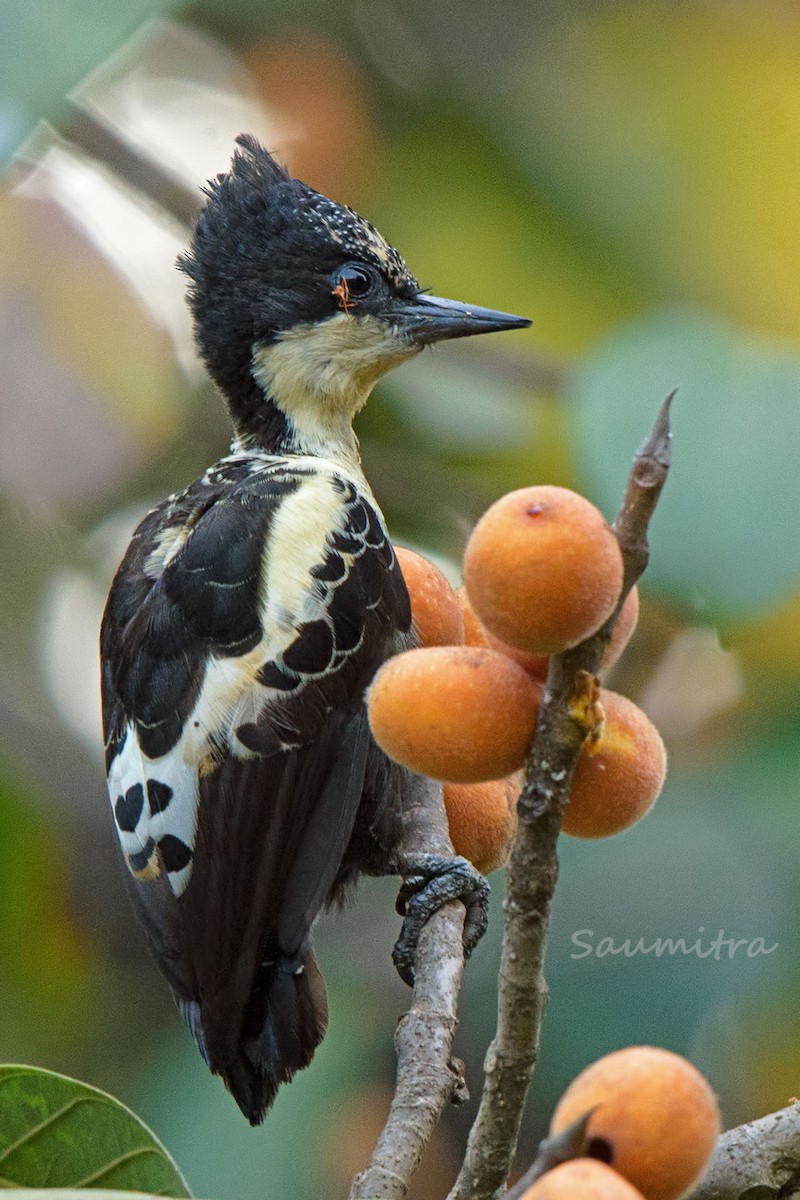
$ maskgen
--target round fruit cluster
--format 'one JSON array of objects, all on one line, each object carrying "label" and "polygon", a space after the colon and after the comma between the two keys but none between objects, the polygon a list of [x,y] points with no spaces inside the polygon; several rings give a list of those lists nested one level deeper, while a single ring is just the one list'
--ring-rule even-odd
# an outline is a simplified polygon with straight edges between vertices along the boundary
[{"label": "round fruit cluster", "polygon": [[710,1085],[691,1063],[668,1050],[638,1045],[611,1053],[586,1068],[571,1084],[559,1102],[551,1123],[551,1133],[558,1134],[589,1113],[584,1144],[589,1156],[568,1161],[542,1175],[524,1194],[521,1200],[676,1200],[699,1181],[708,1163],[721,1128],[718,1105]]},{"label": "round fruit cluster", "polygon": [[[420,555],[399,547],[397,554],[408,588],[421,647],[391,658],[378,672],[369,691],[369,716],[374,737],[391,758],[420,773],[444,782],[444,797],[454,849],[485,873],[506,864],[516,829],[516,802],[546,680],[549,656],[572,648],[596,632],[616,611],[623,584],[623,561],[617,540],[600,512],[584,498],[561,487],[543,486],[520,489],[501,498],[481,518],[469,539],[464,558],[465,586],[455,592],[438,569]],[[667,760],[660,735],[642,711],[623,696],[601,688],[603,723],[582,749],[562,830],[577,837],[598,838],[627,829],[651,808],[663,785]],[[622,607],[601,665],[601,671],[615,665],[634,630],[638,614],[638,593],[633,588]]]}]

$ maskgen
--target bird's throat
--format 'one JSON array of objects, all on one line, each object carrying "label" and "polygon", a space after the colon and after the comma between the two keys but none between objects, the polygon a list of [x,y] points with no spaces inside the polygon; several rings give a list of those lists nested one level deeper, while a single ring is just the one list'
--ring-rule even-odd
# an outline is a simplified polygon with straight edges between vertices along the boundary
[{"label": "bird's throat", "polygon": [[252,372],[264,395],[285,417],[289,444],[284,449],[299,453],[324,457],[350,467],[359,465],[358,443],[352,428],[352,420],[367,399],[380,376],[417,352],[390,325],[373,317],[340,314],[323,322],[306,324],[287,331],[275,342],[255,348]]}]

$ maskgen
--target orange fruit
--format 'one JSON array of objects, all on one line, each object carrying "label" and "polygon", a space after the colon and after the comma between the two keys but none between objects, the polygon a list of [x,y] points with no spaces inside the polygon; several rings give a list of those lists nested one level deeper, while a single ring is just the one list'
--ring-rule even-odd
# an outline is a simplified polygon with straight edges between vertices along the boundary
[{"label": "orange fruit", "polygon": [[549,668],[549,656],[544,654],[534,654],[519,649],[507,643],[496,637],[487,629],[485,633],[487,646],[505,654],[520,665],[535,679],[543,683],[546,682]]},{"label": "orange fruit", "polygon": [[403,547],[394,547],[409,593],[413,620],[423,647],[464,644],[464,625],[461,608],[454,591],[444,576],[434,564],[416,552]]},{"label": "orange fruit", "polygon": [[470,784],[446,783],[443,789],[443,797],[451,839],[456,854],[466,857],[484,876],[507,865],[516,833],[517,823],[517,803],[521,788],[521,776],[515,775],[505,779]]},{"label": "orange fruit", "polygon": [[592,1159],[580,1158],[560,1164],[541,1177],[524,1192],[520,1200],[644,1200],[640,1192],[615,1171],[601,1162]]},{"label": "orange fruit", "polygon": [[523,767],[534,732],[541,689],[518,665],[496,651],[464,646],[417,648],[389,659],[378,672],[368,692],[369,718],[374,738],[390,757],[423,775],[446,782],[473,783],[502,778]]},{"label": "orange fruit", "polygon": [[565,488],[540,485],[511,492],[493,504],[476,525],[467,545],[464,562],[466,590],[472,605],[483,624],[496,638],[528,653],[549,655],[571,648],[595,632],[612,614],[622,589],[623,565],[619,543],[600,512],[588,500]]},{"label": "orange fruit", "polygon": [[592,1109],[587,1128],[589,1154],[596,1152],[649,1200],[676,1200],[700,1178],[712,1154],[722,1124],[715,1095],[704,1076],[684,1058],[667,1050],[645,1046],[634,1046],[611,1053],[587,1067],[566,1090],[552,1118],[551,1132],[559,1132]]},{"label": "orange fruit", "polygon": [[590,838],[610,836],[629,828],[652,808],[662,789],[666,773],[666,751],[658,731],[638,706],[624,696],[602,688],[598,696],[606,717],[599,738],[584,743],[574,776],[569,801],[564,811],[562,830],[572,836]]},{"label": "orange fruit", "polygon": [[603,672],[609,670],[618,662],[627,646],[638,624],[639,610],[639,596],[638,587],[634,586],[630,591],[627,596],[618,617],[610,640],[603,655],[599,670]]},{"label": "orange fruit", "polygon": [[477,615],[471,605],[464,586],[463,585],[455,590],[455,596],[461,610],[464,630],[464,641],[466,645],[485,648],[487,644],[487,634]]}]

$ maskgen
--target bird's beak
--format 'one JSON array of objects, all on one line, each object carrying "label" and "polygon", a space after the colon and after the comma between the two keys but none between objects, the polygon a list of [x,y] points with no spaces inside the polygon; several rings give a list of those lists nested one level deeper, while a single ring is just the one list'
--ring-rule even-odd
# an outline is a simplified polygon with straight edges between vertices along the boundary
[{"label": "bird's beak", "polygon": [[417,345],[422,346],[443,340],[504,330],[530,327],[531,323],[529,319],[490,309],[464,304],[460,302],[419,293],[413,301],[395,310],[393,316],[404,333]]}]

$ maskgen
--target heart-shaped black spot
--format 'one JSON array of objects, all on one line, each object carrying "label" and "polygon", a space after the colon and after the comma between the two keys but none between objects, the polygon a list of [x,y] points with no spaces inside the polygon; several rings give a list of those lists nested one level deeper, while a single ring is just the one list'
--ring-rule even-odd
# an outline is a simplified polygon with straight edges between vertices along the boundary
[{"label": "heart-shaped black spot", "polygon": [[142,785],[138,783],[129,788],[125,794],[117,797],[114,808],[117,826],[122,832],[134,832],[143,808],[144,796]]},{"label": "heart-shaped black spot", "polygon": [[169,804],[173,796],[173,790],[167,785],[157,780],[151,779],[147,781],[148,802],[151,815],[155,816],[156,814],[164,811]]},{"label": "heart-shaped black spot", "polygon": [[188,865],[192,857],[192,849],[179,838],[168,833],[160,839],[158,845],[167,872],[178,872]]}]

